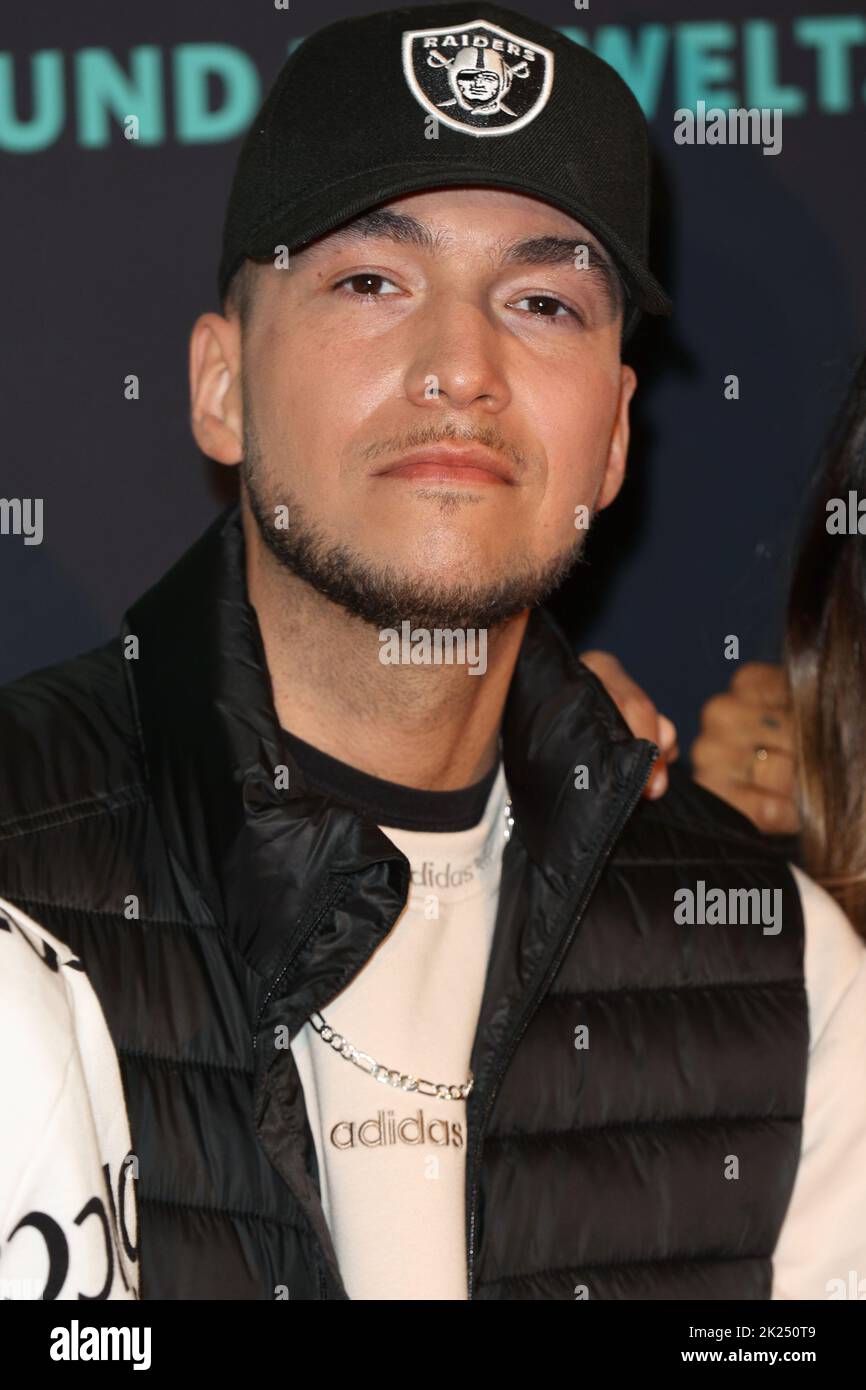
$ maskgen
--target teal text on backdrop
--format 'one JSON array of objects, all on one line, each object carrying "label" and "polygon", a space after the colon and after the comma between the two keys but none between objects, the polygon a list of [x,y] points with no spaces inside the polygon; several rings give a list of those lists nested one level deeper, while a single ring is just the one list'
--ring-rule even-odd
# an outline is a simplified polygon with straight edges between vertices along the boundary
[{"label": "teal text on backdrop", "polygon": [[[70,131],[81,147],[96,150],[106,147],[119,130],[141,146],[159,146],[170,140],[184,146],[233,140],[245,131],[260,102],[264,83],[254,60],[238,46],[214,43],[185,43],[166,48],[145,44],[132,47],[123,59],[106,48],[90,47],[70,53],[48,48],[25,56],[0,52],[0,149],[21,155],[45,150]],[[866,66],[866,17],[857,13],[776,21],[757,18],[737,24],[721,20],[584,27],[560,26],[561,33],[589,47],[614,67],[630,85],[650,121],[659,116],[664,93],[669,93],[673,108],[694,108],[699,100],[716,107],[777,108],[789,117],[812,113],[840,116],[866,102],[866,88],[858,75]],[[287,45],[289,53],[304,40],[295,37]]]}]

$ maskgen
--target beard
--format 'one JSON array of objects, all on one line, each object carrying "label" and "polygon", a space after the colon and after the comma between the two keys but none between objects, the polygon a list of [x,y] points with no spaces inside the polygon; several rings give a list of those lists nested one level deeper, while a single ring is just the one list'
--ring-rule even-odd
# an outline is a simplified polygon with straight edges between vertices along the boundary
[{"label": "beard", "polygon": [[[375,563],[347,544],[333,539],[310,517],[285,482],[276,483],[269,476],[263,460],[248,400],[245,411],[242,479],[250,509],[264,546],[279,566],[352,615],[375,628],[398,630],[407,620],[412,629],[492,629],[547,601],[580,560],[588,528],[577,531],[576,539],[545,562],[526,556],[508,560],[508,574],[492,582],[441,582],[402,573],[390,565]],[[458,506],[459,499],[439,489],[427,495],[435,496],[445,508]],[[278,506],[288,509],[289,525],[285,530],[274,525]]]}]

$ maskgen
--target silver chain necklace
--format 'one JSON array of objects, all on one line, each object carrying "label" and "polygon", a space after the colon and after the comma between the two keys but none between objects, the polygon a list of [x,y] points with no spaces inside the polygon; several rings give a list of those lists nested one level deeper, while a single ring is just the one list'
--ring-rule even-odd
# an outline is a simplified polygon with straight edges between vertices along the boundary
[{"label": "silver chain necklace", "polygon": [[[360,1051],[347,1039],[328,1025],[321,1014],[315,1012],[309,1016],[309,1021],[322,1039],[344,1058],[357,1066],[378,1081],[408,1092],[414,1091],[443,1100],[465,1100],[473,1089],[474,1077],[470,1069],[468,1080],[458,1085],[436,1083],[388,1068],[380,1064],[368,1053]],[[506,797],[504,809],[505,828],[503,833],[506,844],[510,838],[514,823],[511,798],[506,785]]]}]

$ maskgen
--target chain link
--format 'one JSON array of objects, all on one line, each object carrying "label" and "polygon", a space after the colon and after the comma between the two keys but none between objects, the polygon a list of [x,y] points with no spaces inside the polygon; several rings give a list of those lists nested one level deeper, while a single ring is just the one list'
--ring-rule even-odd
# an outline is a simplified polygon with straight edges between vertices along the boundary
[{"label": "chain link", "polygon": [[370,1054],[360,1051],[347,1039],[330,1027],[318,1012],[310,1015],[310,1022],[325,1042],[347,1060],[352,1062],[378,1081],[408,1092],[416,1091],[424,1095],[444,1100],[465,1100],[474,1088],[474,1078],[470,1070],[468,1081],[460,1085],[450,1086],[443,1083],[436,1083],[388,1068],[378,1063]]},{"label": "chain link", "polygon": [[[346,1059],[380,1082],[408,1092],[416,1091],[421,1094],[443,1100],[466,1100],[473,1089],[474,1077],[470,1069],[468,1080],[460,1085],[451,1085],[436,1083],[380,1065],[369,1053],[362,1052],[341,1034],[329,1026],[321,1015],[315,1012],[309,1016],[309,1021],[325,1042]],[[504,838],[507,843],[511,836],[514,823],[511,798],[506,789]]]}]

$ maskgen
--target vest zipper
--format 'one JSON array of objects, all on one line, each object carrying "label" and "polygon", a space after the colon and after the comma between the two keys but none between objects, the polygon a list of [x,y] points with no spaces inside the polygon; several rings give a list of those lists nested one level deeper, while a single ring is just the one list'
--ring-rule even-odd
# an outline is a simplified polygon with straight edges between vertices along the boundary
[{"label": "vest zipper", "polygon": [[[312,918],[302,937],[274,979],[258,1012],[252,1035],[252,1043],[254,1055],[257,1047],[258,1028],[268,1004],[302,949],[325,916],[346,892],[347,882],[338,882],[329,889],[319,908],[313,912]],[[322,1246],[305,1211],[301,1207],[301,1214],[314,1249],[317,1262],[315,1272],[320,1300],[330,1301],[329,1287],[331,1275]]]},{"label": "vest zipper", "polygon": [[513,1034],[500,1053],[499,1064],[486,1096],[484,1109],[473,1146],[470,1170],[469,1229],[467,1257],[468,1279],[468,1300],[473,1298],[477,1204],[479,1180],[479,1160],[485,1129],[499,1085],[509,1062],[541,999],[546,992],[569,946],[612,847],[633,811],[649,778],[652,767],[659,755],[659,749],[652,744],[642,760],[640,783],[636,780],[632,794],[621,810],[596,860],[569,928],[539,987],[528,1002]]},{"label": "vest zipper", "polygon": [[299,954],[324,917],[345,893],[348,882],[342,881],[332,886],[304,932],[302,937],[293,950],[289,959],[285,962],[272,982],[258,1012],[252,1035],[252,1046],[255,1053],[257,1045],[257,1037],[260,1023],[269,1002]]}]

